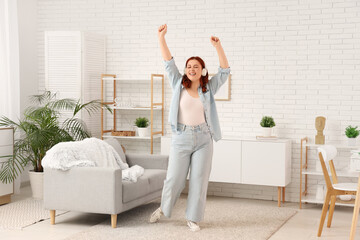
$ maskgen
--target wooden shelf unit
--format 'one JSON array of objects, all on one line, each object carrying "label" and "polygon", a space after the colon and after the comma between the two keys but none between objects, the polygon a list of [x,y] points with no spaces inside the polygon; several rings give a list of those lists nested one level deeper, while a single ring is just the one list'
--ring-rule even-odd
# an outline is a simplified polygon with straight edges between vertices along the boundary
[{"label": "wooden shelf unit", "polygon": [[[305,137],[301,139],[300,158],[300,195],[299,208],[302,209],[302,203],[317,203],[322,204],[324,200],[316,199],[314,196],[308,195],[308,175],[315,176],[323,176],[323,172],[313,171],[308,171],[308,148],[316,148],[322,145],[317,144],[309,144],[307,139],[309,138]],[[340,171],[336,173],[338,177],[358,178],[359,177],[358,173],[350,172]],[[338,198],[335,205],[348,206],[353,206],[352,201],[342,201]],[[348,150],[359,148],[358,146],[354,146],[338,145],[335,144],[337,149],[350,149]],[[304,181],[304,188],[303,185],[303,179]]]},{"label": "wooden shelf unit", "polygon": [[[132,139],[151,140],[151,149],[150,153],[153,154],[153,141],[154,139],[164,135],[164,74],[151,74],[151,80],[139,80],[131,79],[127,80],[118,78],[113,74],[101,74],[101,100],[102,104],[108,105],[113,111],[113,129],[104,129],[104,108],[101,109],[101,138],[107,137],[111,137],[111,132],[116,130],[116,113],[118,110],[125,111],[125,110],[134,111],[140,110],[144,111],[151,111],[150,115],[150,123],[151,133],[149,137],[137,137],[139,136],[131,137],[126,137],[112,136],[119,139]],[[146,82],[150,82],[151,86],[151,103],[149,107],[118,107],[114,106],[115,102],[116,94],[116,81],[137,82],[135,81]],[[104,102],[104,81],[113,81],[113,98],[111,102]],[[162,93],[162,102],[154,102],[154,82],[155,78],[161,79]],[[154,126],[153,121],[155,112],[161,111],[161,131],[154,132]]]}]

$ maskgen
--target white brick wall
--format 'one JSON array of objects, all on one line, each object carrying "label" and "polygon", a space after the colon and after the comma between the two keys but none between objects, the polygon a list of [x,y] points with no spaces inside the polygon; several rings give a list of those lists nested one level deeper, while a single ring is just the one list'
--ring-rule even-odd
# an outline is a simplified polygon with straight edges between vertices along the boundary
[{"label": "white brick wall", "polygon": [[[180,70],[189,56],[198,55],[204,59],[210,72],[214,73],[219,65],[216,52],[209,42],[210,35],[214,34],[220,37],[232,69],[231,102],[217,102],[223,135],[245,137],[260,134],[259,121],[263,115],[271,115],[275,118],[277,136],[293,139],[293,177],[291,185],[287,188],[286,199],[292,201],[299,201],[299,155],[300,138],[308,136],[312,139],[316,133],[314,125],[315,117],[321,115],[327,118],[325,131],[326,141],[345,142],[344,129],[349,124],[360,125],[360,2],[355,0],[299,1],[285,0],[245,0],[241,1],[229,0],[168,1],[130,0],[125,1],[105,0],[38,0],[39,84],[41,90],[44,86],[43,43],[43,31],[48,30],[79,30],[99,33],[107,35],[107,73],[115,73],[124,78],[149,78],[151,73],[163,73],[163,65],[157,41],[157,27],[164,23],[168,24],[167,42]],[[276,188],[244,185],[211,183],[209,187],[209,194],[264,199],[277,199]],[[147,86],[131,87],[131,94],[135,99],[147,93]],[[166,122],[172,91],[166,83]],[[141,143],[142,151],[148,150],[147,142]],[[128,149],[135,150],[134,146],[127,141]],[[315,184],[323,179],[314,179]],[[167,133],[171,128],[166,125]]]}]

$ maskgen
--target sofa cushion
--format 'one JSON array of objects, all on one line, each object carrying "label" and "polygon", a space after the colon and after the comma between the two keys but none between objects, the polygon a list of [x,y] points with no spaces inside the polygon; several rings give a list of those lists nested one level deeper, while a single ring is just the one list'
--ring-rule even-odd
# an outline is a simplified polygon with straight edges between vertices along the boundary
[{"label": "sofa cushion", "polygon": [[105,140],[103,140],[107,143],[115,149],[115,150],[119,155],[123,163],[127,163],[126,156],[122,148],[120,143],[114,138],[108,138]]},{"label": "sofa cushion", "polygon": [[166,170],[158,169],[146,169],[143,176],[141,177],[145,177],[148,179],[150,187],[150,193],[157,191],[163,188],[165,177],[166,179],[166,175],[167,171]]},{"label": "sofa cushion", "polygon": [[137,182],[123,181],[122,189],[123,191],[123,203],[126,203],[144,196],[151,193],[162,189],[166,175],[167,170],[157,169],[145,169],[144,174],[140,177],[138,178]]},{"label": "sofa cushion", "polygon": [[122,199],[123,203],[127,203],[128,202],[142,197],[146,195],[150,192],[150,187],[148,179],[142,176],[138,178],[137,182],[123,181],[122,184]]}]

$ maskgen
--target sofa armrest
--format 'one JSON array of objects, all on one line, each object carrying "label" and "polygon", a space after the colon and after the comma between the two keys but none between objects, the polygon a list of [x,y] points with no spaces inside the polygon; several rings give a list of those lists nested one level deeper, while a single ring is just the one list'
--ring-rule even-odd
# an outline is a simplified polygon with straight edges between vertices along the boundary
[{"label": "sofa armrest", "polygon": [[162,169],[167,170],[168,164],[168,155],[161,155],[145,154],[141,154],[127,153],[126,156],[126,160],[130,166],[138,165],[146,169]]},{"label": "sofa armrest", "polygon": [[121,212],[122,204],[122,173],[121,169],[94,167],[74,167],[67,171],[48,168],[44,169],[44,205],[46,209],[55,210],[64,210],[85,212],[109,214],[116,214]]}]

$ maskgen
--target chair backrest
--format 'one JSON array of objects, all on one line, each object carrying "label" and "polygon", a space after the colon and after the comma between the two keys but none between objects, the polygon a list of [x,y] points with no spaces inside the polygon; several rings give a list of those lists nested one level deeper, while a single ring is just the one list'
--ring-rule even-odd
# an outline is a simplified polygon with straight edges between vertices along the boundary
[{"label": "chair backrest", "polygon": [[334,146],[330,145],[323,145],[325,146],[318,147],[318,153],[322,168],[326,184],[328,189],[332,188],[332,184],[330,178],[325,162],[329,162],[329,164],[333,181],[334,184],[338,183],[336,172],[334,165],[333,160],[337,154],[337,150]]},{"label": "chair backrest", "polygon": [[318,152],[320,153],[321,151],[323,158],[323,160],[327,162],[334,159],[335,158],[337,154],[337,150],[335,146],[331,145],[324,145],[320,147],[318,147]]}]

